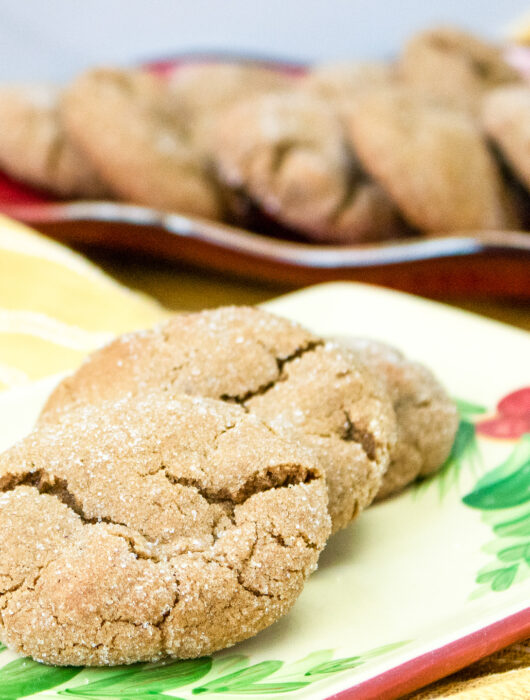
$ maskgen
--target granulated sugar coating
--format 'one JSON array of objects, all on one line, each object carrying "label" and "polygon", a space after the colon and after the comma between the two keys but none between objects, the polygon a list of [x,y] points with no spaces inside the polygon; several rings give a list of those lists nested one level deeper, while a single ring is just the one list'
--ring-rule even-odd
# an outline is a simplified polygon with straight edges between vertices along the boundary
[{"label": "granulated sugar coating", "polygon": [[361,361],[384,382],[393,404],[397,420],[397,441],[391,453],[390,463],[377,496],[379,500],[400,491],[420,476],[428,476],[441,467],[449,455],[458,427],[458,411],[453,401],[430,370],[419,363],[409,360],[395,348],[375,341],[357,338],[343,338],[342,342],[353,350]]},{"label": "granulated sugar coating", "polygon": [[158,390],[82,406],[56,416],[55,422],[42,422],[28,437],[0,456],[0,611],[2,640],[15,650],[43,662],[62,665],[110,665],[155,660],[168,655],[183,658],[202,656],[250,637],[286,613],[301,592],[305,579],[313,571],[330,531],[325,481],[311,450],[286,439],[240,406],[201,397],[172,396],[165,386]]},{"label": "granulated sugar coating", "polygon": [[240,404],[249,412],[257,415],[277,432],[312,449],[325,472],[329,491],[329,506],[334,531],[346,526],[360,511],[371,503],[381,485],[395,440],[395,414],[385,389],[366,372],[354,354],[348,350],[324,341],[296,324],[256,308],[244,307],[226,307],[215,310],[177,316],[154,329],[123,336],[91,356],[77,372],[62,382],[50,398],[40,418],[41,422],[51,422],[69,408],[131,394],[137,395],[156,386],[171,396],[181,394],[200,395]]},{"label": "granulated sugar coating", "polygon": [[280,373],[279,365],[323,342],[303,328],[284,319],[252,307],[223,307],[197,313],[177,315],[154,328],[124,335],[89,357],[76,373],[62,382],[51,396],[43,412],[43,419],[52,420],[59,413],[72,406],[122,396],[128,392],[137,393],[152,386],[163,386],[169,391],[219,398],[242,398],[260,391],[278,380]]}]

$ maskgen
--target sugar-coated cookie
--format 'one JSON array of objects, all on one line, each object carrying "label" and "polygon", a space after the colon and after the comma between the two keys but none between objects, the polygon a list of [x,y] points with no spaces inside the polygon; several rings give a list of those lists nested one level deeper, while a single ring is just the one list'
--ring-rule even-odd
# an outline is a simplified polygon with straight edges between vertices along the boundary
[{"label": "sugar-coated cookie", "polygon": [[296,324],[256,308],[244,307],[227,307],[214,310],[177,316],[154,329],[123,336],[89,357],[80,369],[59,385],[44,408],[41,421],[50,422],[73,407],[143,392],[152,388],[162,388],[170,395],[183,393],[210,397],[240,404],[266,422],[275,433],[298,441],[315,452],[326,477],[329,493],[329,506],[334,531],[344,527],[370,504],[380,488],[395,439],[395,414],[386,391],[376,383],[352,353],[313,335]]},{"label": "sugar-coated cookie", "polygon": [[308,575],[313,571],[330,531],[325,481],[309,450],[276,434],[243,407],[200,397],[175,396],[164,389],[85,406],[62,414],[54,423],[41,423],[29,436],[0,456],[0,638],[14,650],[46,663],[62,665],[113,665],[155,660],[168,656],[180,658],[199,657],[248,638],[286,614],[297,598]]},{"label": "sugar-coated cookie", "polygon": [[363,363],[384,382],[393,404],[397,421],[397,440],[392,450],[390,463],[377,496],[377,501],[400,491],[417,478],[427,476],[438,470],[449,456],[458,426],[458,414],[456,406],[444,388],[429,369],[422,364],[409,360],[395,348],[379,342],[358,338],[341,338],[340,342],[352,349]]}]

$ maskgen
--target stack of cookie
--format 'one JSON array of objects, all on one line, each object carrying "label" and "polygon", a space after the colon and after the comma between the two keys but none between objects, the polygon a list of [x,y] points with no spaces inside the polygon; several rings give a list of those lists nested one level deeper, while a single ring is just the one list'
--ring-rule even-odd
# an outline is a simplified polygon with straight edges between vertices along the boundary
[{"label": "stack of cookie", "polygon": [[381,240],[407,234],[491,229],[516,229],[526,227],[530,185],[530,86],[505,62],[500,48],[453,28],[437,28],[414,36],[394,63],[352,63],[316,66],[300,77],[250,64],[201,64],[182,67],[163,79],[137,71],[97,69],[80,76],[62,92],[42,86],[0,89],[0,167],[12,176],[66,198],[111,198],[321,242],[345,244]]},{"label": "stack of cookie", "polygon": [[431,373],[392,349],[373,342],[349,339],[326,341],[294,323],[255,308],[231,307],[174,317],[153,329],[123,336],[89,357],[80,369],[57,386],[30,435],[0,456],[0,637],[18,652],[49,664],[100,665],[152,661],[168,656],[188,658],[211,653],[254,635],[286,613],[298,597],[330,534],[349,525],[374,499],[386,497],[439,468],[449,454],[457,426],[456,408]]}]

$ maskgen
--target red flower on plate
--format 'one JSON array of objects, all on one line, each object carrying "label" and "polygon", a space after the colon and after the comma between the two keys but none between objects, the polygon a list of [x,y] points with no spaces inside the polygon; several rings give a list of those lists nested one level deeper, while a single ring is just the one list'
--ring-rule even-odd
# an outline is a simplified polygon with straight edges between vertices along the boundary
[{"label": "red flower on plate", "polygon": [[490,437],[508,440],[514,440],[519,439],[524,433],[530,433],[530,387],[526,387],[506,395],[497,405],[497,415],[482,420],[476,423],[476,430],[479,434]]}]

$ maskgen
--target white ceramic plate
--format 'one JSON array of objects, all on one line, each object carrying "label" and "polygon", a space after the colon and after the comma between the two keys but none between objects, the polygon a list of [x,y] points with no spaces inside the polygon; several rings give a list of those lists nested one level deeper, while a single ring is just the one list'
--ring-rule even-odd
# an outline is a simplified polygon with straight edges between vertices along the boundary
[{"label": "white ceramic plate", "polygon": [[[314,574],[290,614],[257,637],[212,657],[200,660],[114,669],[52,669],[17,657],[5,649],[0,655],[1,697],[123,698],[175,697],[188,700],[198,695],[231,699],[263,697],[389,699],[408,692],[530,634],[530,370],[530,336],[524,332],[396,292],[354,284],[329,284],[296,293],[265,304],[266,308],[299,321],[323,335],[366,335],[392,343],[433,369],[460,403],[462,422],[452,457],[439,475],[393,499],[371,508],[357,522],[331,539]],[[0,449],[27,433],[56,379],[0,394]]]}]

